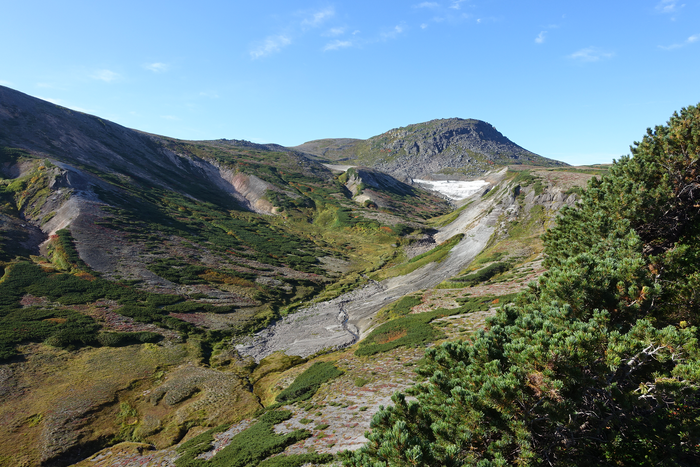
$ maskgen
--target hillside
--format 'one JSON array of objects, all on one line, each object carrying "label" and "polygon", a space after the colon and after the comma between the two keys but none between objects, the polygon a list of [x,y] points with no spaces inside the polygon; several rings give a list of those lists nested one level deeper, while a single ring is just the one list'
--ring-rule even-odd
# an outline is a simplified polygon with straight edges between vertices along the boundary
[{"label": "hillside", "polygon": [[477,177],[495,168],[507,165],[563,166],[563,163],[542,157],[515,144],[489,124],[480,120],[452,118],[436,120],[395,129],[366,140],[352,139],[327,139],[308,142],[293,148],[316,156],[324,161],[371,167],[391,175],[401,180],[409,180],[414,178],[431,179],[467,179]]},{"label": "hillside", "polygon": [[[488,173],[483,191],[453,203],[369,166],[330,168],[299,150],[238,140],[186,141],[139,132],[0,87],[0,260],[5,271],[0,281],[0,415],[4,429],[0,438],[0,466],[120,465],[229,466],[242,444],[260,461],[284,450],[283,465],[330,461],[328,455],[362,446],[370,419],[394,392],[415,382],[417,363],[433,344],[466,337],[485,326],[485,318],[543,273],[541,236],[563,206],[574,205],[587,181],[606,172],[604,167],[574,169],[517,165]],[[206,450],[207,461],[193,458]],[[272,433],[275,424],[288,435]]]}]

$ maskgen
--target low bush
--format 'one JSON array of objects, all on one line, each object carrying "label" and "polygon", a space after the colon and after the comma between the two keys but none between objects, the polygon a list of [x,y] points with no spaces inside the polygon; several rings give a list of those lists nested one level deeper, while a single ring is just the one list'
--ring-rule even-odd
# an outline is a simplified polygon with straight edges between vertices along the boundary
[{"label": "low bush", "polygon": [[437,318],[479,311],[484,311],[495,305],[502,305],[514,300],[517,294],[510,294],[502,296],[469,297],[457,300],[461,307],[450,309],[441,308],[434,311],[408,315],[389,321],[375,328],[360,344],[355,354],[359,356],[369,356],[403,346],[418,346],[440,339],[444,335],[429,323]]},{"label": "low bush", "polygon": [[68,309],[51,306],[41,306],[23,307],[19,302],[24,295],[30,294],[36,297],[45,297],[51,302],[67,305],[92,303],[101,299],[115,300],[122,305],[116,312],[141,322],[154,323],[188,334],[197,331],[196,326],[167,315],[169,311],[158,307],[168,302],[173,307],[183,298],[173,295],[160,295],[137,291],[125,285],[90,276],[90,281],[67,273],[48,273],[38,265],[28,262],[18,262],[8,267],[0,285],[0,361],[16,355],[15,346],[23,342],[43,342],[48,345],[65,348],[73,348],[88,345],[100,345],[115,346],[158,341],[162,336],[154,333],[108,333],[98,334],[100,327],[91,317]]},{"label": "low bush", "polygon": [[470,287],[489,280],[490,279],[495,276],[511,269],[513,265],[509,262],[496,262],[498,263],[493,263],[481,269],[474,273],[453,278],[448,282],[459,282],[464,287]]},{"label": "low bush", "polygon": [[[211,449],[214,433],[224,431],[226,427],[218,427],[202,434],[180,446],[177,451],[182,454],[175,462],[176,467],[251,467],[261,465],[261,462],[270,456],[281,452],[288,446],[311,436],[311,433],[306,430],[296,430],[287,434],[277,434],[272,430],[275,425],[289,419],[292,413],[288,411],[270,411],[261,416],[257,422],[231,439],[230,443],[209,460],[197,459],[199,455]],[[290,464],[278,463],[282,460],[267,464],[268,466],[303,465],[295,463],[294,455],[289,460]]]},{"label": "low bush", "polygon": [[307,400],[311,398],[322,384],[343,374],[343,372],[335,367],[331,362],[316,362],[296,378],[293,383],[279,394],[277,395],[276,400],[279,403],[290,404],[297,401]]},{"label": "low bush", "polygon": [[98,333],[97,341],[101,346],[117,347],[134,344],[149,343],[154,343],[163,339],[162,335],[152,332],[137,332],[133,333],[111,332]]},{"label": "low bush", "polygon": [[428,322],[440,316],[446,316],[446,314],[438,315],[434,312],[428,312],[401,317],[390,321],[381,325],[372,331],[368,337],[361,342],[355,354],[359,356],[369,356],[378,353],[388,351],[401,346],[414,346],[421,345],[439,338],[442,334],[436,331]]},{"label": "low bush", "polygon": [[300,467],[309,464],[326,464],[331,462],[334,460],[334,456],[330,454],[306,453],[308,454],[300,454],[284,456],[278,456],[267,459],[258,465],[261,467]]}]

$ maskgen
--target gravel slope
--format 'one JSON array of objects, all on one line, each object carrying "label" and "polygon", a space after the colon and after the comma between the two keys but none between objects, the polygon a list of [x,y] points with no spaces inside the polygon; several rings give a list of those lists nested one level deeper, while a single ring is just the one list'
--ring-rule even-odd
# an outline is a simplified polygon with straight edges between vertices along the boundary
[{"label": "gravel slope", "polygon": [[[500,215],[515,202],[512,196],[481,198],[481,194],[475,194],[472,198],[475,202],[465,209],[455,221],[440,230],[435,236],[435,242],[440,243],[460,233],[465,233],[463,240],[452,249],[446,259],[439,263],[431,263],[406,275],[377,282],[373,281],[361,288],[324,303],[316,304],[286,317],[239,345],[238,350],[241,354],[250,355],[257,361],[277,351],[283,351],[288,354],[306,357],[324,349],[340,349],[353,344],[363,337],[372,327],[373,316],[383,307],[407,294],[434,286],[464,269],[486,245],[495,229]],[[504,170],[494,174],[492,179],[495,183],[502,181],[505,174]]]}]

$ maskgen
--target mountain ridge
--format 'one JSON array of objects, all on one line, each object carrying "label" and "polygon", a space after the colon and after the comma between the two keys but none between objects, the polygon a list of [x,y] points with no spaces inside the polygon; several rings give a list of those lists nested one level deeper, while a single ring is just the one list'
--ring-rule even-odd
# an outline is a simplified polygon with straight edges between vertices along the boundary
[{"label": "mountain ridge", "polygon": [[[12,429],[0,437],[0,465],[38,465],[63,467],[115,442],[141,440],[169,455],[174,445],[207,427],[236,422],[275,402],[276,395],[314,361],[344,360],[342,384],[359,387],[354,378],[375,376],[358,370],[351,346],[394,313],[393,300],[413,290],[414,301],[437,281],[450,288],[449,276],[463,271],[495,231],[507,238],[517,221],[539,230],[508,245],[508,255],[521,264],[519,288],[531,276],[526,263],[537,252],[538,232],[562,203],[572,204],[576,198],[557,179],[558,172],[498,171],[488,180],[494,189],[475,194],[457,211],[444,199],[375,168],[357,167],[332,170],[316,157],[295,149],[236,140],[189,141],[149,134],[36,99],[8,88],[0,88],[0,266],[5,267],[0,286],[0,418],[11,420]],[[472,290],[458,290],[436,301],[432,314],[445,304],[457,311]],[[275,333],[271,325],[305,318],[306,337],[298,326]],[[273,336],[265,346],[245,339],[261,332]],[[477,305],[483,313],[502,292],[491,293]],[[367,420],[380,402],[375,400],[359,410]],[[320,446],[319,452],[334,452],[350,444]],[[420,349],[400,349],[396,355],[410,354],[413,363]],[[439,336],[426,321],[422,326],[433,340]],[[405,368],[392,356],[391,372]],[[325,312],[323,321],[311,311],[316,305]],[[368,296],[376,287],[387,288],[384,294]],[[388,402],[392,388],[379,389]],[[313,443],[325,440],[320,427]],[[284,355],[286,350],[309,359]],[[478,232],[468,230],[487,221]],[[353,436],[361,437],[362,424]]]},{"label": "mountain ridge", "polygon": [[434,120],[393,129],[366,140],[343,138],[315,140],[293,147],[300,151],[310,153],[328,162],[361,165],[382,171],[402,180],[417,178],[432,179],[465,179],[474,178],[498,167],[511,164],[550,167],[564,167],[565,163],[542,157],[512,142],[489,123],[474,119],[449,118]]}]

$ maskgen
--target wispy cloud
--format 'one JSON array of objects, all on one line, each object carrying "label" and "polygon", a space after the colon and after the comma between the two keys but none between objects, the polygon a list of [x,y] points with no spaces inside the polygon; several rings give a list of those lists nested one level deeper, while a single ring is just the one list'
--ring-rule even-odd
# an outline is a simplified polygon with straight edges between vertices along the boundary
[{"label": "wispy cloud", "polygon": [[671,14],[676,12],[685,6],[685,4],[681,4],[676,0],[662,0],[656,5],[655,10],[661,13]]},{"label": "wispy cloud", "polygon": [[0,80],[0,85],[7,86],[12,86],[12,83],[8,81],[4,80]]},{"label": "wispy cloud", "polygon": [[102,69],[104,70],[99,70],[93,73],[91,76],[94,79],[100,80],[109,83],[117,80],[122,77],[117,73],[107,69]]},{"label": "wispy cloud", "polygon": [[546,38],[545,37],[547,33],[547,31],[541,31],[537,37],[534,39],[535,43],[540,44],[544,43]]},{"label": "wispy cloud", "polygon": [[69,104],[64,101],[60,99],[50,98],[39,96],[34,96],[39,99],[67,108],[80,112],[87,113],[92,113],[87,110],[80,107]]},{"label": "wispy cloud", "polygon": [[170,115],[162,115],[161,118],[172,121],[180,121],[181,119],[176,116]]},{"label": "wispy cloud", "polygon": [[335,15],[335,10],[331,7],[318,11],[313,13],[308,17],[301,21],[301,27],[318,27],[326,21],[331,18]]},{"label": "wispy cloud", "polygon": [[599,61],[603,59],[609,59],[613,57],[614,53],[605,51],[594,47],[589,47],[579,50],[568,56],[569,58],[577,61],[586,63],[595,62]]},{"label": "wispy cloud", "polygon": [[325,51],[339,50],[339,49],[351,47],[353,46],[353,42],[351,41],[346,41],[336,40],[325,45],[323,49]]},{"label": "wispy cloud", "polygon": [[384,40],[393,39],[399,36],[405,29],[402,25],[397,25],[392,29],[388,31],[381,33],[381,38]]},{"label": "wispy cloud", "polygon": [[344,27],[335,27],[337,28],[332,28],[322,34],[325,37],[334,37],[342,35],[346,32],[346,28]]},{"label": "wispy cloud", "polygon": [[286,35],[278,35],[274,36],[270,36],[264,40],[264,42],[249,52],[253,59],[259,59],[278,52],[292,43],[291,38]]},{"label": "wispy cloud", "polygon": [[458,10],[461,8],[461,4],[465,2],[467,0],[454,0],[450,6],[449,8]]},{"label": "wispy cloud", "polygon": [[[314,11],[305,10],[295,14],[296,19],[292,21],[281,33],[269,36],[261,42],[255,45],[249,52],[252,59],[259,59],[279,52],[286,47],[293,43],[293,39],[305,34],[311,29],[319,27],[331,18],[335,16],[335,10],[332,6],[323,9]],[[345,30],[341,28],[335,28],[329,30],[327,34],[331,36],[342,34]]]},{"label": "wispy cloud", "polygon": [[688,37],[684,42],[670,45],[671,46],[659,46],[659,48],[666,50],[671,50],[681,48],[696,42],[700,42],[700,34],[695,34],[695,35]]},{"label": "wispy cloud", "polygon": [[422,2],[422,3],[415,5],[414,4],[414,8],[436,8],[440,5],[436,2]]},{"label": "wispy cloud", "polygon": [[159,73],[167,71],[169,69],[169,65],[166,64],[161,62],[156,62],[152,63],[143,65],[146,69],[156,73]]}]

